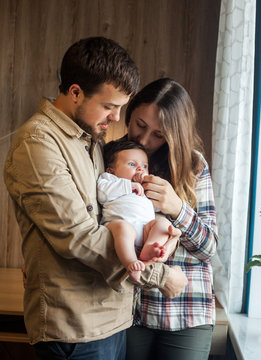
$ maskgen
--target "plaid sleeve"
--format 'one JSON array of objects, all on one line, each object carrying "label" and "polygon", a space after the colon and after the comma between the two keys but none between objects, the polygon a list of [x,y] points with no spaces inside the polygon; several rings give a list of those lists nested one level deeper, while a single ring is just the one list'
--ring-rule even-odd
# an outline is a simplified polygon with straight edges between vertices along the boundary
[{"label": "plaid sleeve", "polygon": [[202,160],[204,164],[204,169],[198,177],[198,180],[196,185],[197,205],[197,210],[192,209],[187,203],[183,201],[183,206],[178,218],[174,220],[172,218],[172,224],[180,229],[182,233],[181,240],[181,244],[194,256],[203,261],[208,261],[215,254],[217,241],[218,239],[216,221],[216,212],[215,208],[212,184],[208,165],[202,156]]}]

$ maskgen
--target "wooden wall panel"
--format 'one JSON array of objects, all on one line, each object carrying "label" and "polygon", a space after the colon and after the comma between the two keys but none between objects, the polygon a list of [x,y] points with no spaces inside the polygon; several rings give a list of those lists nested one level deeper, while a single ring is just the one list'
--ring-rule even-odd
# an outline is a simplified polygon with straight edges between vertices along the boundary
[{"label": "wooden wall panel", "polygon": [[[3,176],[0,176],[0,187],[1,191],[0,196],[0,257],[0,267],[17,267],[21,265],[23,261],[22,259],[21,246],[21,238],[17,222],[16,221],[12,202],[6,190],[4,185]],[[4,165],[4,161],[8,150],[10,145],[10,138],[6,137],[5,139],[0,142],[0,164],[1,174]]]},{"label": "wooden wall panel", "polygon": [[6,1],[0,0],[0,50],[1,54],[0,59],[0,91],[1,95],[0,118],[0,138],[5,135],[10,133],[12,126],[12,111],[13,83],[13,72],[14,40],[15,28],[14,1]]},{"label": "wooden wall panel", "polygon": [[[175,79],[185,86],[190,94],[198,112],[198,127],[205,143],[207,158],[210,162],[211,144],[213,89],[220,0],[58,0],[0,0],[0,87],[1,93],[0,120],[0,169],[1,173],[12,133],[37,109],[41,96],[56,97],[58,93],[58,78],[59,68],[63,54],[70,45],[81,38],[91,36],[105,36],[113,39],[127,49],[141,71],[141,86],[160,77],[167,76]],[[0,183],[0,203],[1,209],[0,222],[0,266],[19,267],[22,261],[20,246],[20,237],[14,216],[12,207],[1,176]],[[107,139],[116,138],[125,134],[124,111],[120,122],[110,128]]]}]

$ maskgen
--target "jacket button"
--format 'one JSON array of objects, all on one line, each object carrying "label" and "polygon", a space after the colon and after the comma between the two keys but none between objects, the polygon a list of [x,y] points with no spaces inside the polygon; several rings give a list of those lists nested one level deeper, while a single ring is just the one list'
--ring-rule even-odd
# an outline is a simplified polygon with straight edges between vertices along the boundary
[{"label": "jacket button", "polygon": [[93,210],[93,206],[92,205],[88,205],[87,208],[88,211],[92,211]]}]

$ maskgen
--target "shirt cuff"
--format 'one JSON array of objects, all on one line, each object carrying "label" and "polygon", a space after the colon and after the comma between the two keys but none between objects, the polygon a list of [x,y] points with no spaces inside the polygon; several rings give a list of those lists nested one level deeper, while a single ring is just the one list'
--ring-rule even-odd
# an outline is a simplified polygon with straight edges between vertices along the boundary
[{"label": "shirt cuff", "polygon": [[138,285],[143,287],[146,288],[160,288],[164,287],[167,278],[169,274],[169,266],[166,265],[162,263],[155,263],[151,265],[147,265],[144,271],[142,271],[140,281],[139,279]]},{"label": "shirt cuff", "polygon": [[183,233],[186,228],[188,228],[184,225],[186,224],[188,219],[187,219],[190,207],[183,199],[182,203],[182,207],[181,211],[176,219],[173,219],[170,215],[166,215],[166,218],[171,222],[174,227],[179,228]]}]

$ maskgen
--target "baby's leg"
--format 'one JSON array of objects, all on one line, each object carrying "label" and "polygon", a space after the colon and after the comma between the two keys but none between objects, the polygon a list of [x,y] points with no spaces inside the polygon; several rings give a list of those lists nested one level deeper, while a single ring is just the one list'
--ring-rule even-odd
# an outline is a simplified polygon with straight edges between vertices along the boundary
[{"label": "baby's leg", "polygon": [[140,255],[140,259],[144,261],[153,260],[157,260],[154,258],[162,258],[165,254],[165,250],[164,245],[169,237],[169,227],[172,226],[169,220],[163,217],[160,217],[156,219],[151,221],[144,226],[144,245]]},{"label": "baby's leg", "polygon": [[132,224],[126,221],[122,220],[114,220],[106,225],[107,227],[112,233],[114,240],[114,244],[117,255],[124,266],[128,272],[130,277],[135,281],[139,280],[141,272],[146,268],[143,262],[137,259],[134,243],[136,238],[136,232]]}]

